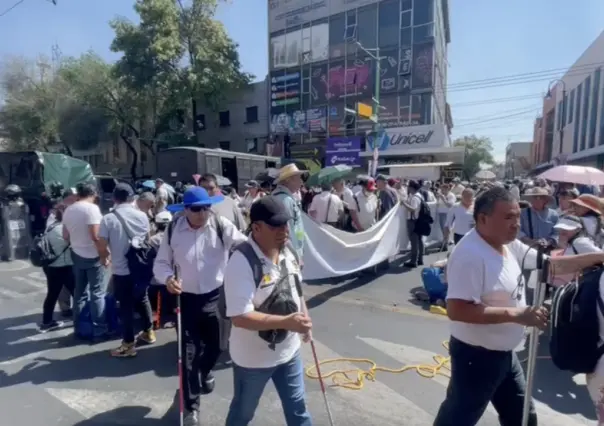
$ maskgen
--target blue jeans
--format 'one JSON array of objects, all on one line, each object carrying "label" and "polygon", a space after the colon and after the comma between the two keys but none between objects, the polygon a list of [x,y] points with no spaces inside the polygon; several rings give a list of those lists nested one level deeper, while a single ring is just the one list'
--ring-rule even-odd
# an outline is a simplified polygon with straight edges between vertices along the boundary
[{"label": "blue jeans", "polygon": [[106,272],[98,257],[90,259],[81,257],[72,252],[73,270],[75,281],[73,315],[74,327],[77,331],[77,325],[80,313],[89,300],[90,306],[91,317],[94,329],[93,336],[101,336],[107,332],[107,326],[105,314],[106,278]]},{"label": "blue jeans", "polygon": [[[451,377],[445,399],[440,408],[433,426],[473,426],[477,425],[491,401],[498,414],[501,426],[517,426],[522,424],[523,404],[526,386],[524,372],[516,353],[512,351],[495,351],[467,344],[451,336],[449,350],[451,357]],[[537,426],[537,416],[532,402],[531,407],[528,426]]]},{"label": "blue jeans", "polygon": [[301,358],[298,352],[291,360],[283,364],[269,368],[245,368],[233,364],[234,394],[230,406],[225,426],[246,426],[252,421],[260,399],[267,383],[271,378],[281,400],[287,426],[312,426],[311,416],[307,410],[305,400],[304,372]]}]

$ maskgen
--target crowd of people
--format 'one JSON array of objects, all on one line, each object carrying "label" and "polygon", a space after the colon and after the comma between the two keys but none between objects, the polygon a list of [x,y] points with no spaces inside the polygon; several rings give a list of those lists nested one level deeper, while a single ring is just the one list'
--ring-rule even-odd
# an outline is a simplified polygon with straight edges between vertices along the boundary
[{"label": "crowd of people", "polygon": [[[593,193],[573,185],[523,181],[468,183],[455,179],[448,183],[361,176],[353,182],[337,178],[318,188],[305,188],[305,173],[292,164],[283,167],[271,186],[250,180],[243,194],[223,193],[214,175],[206,174],[173,201],[159,178],[154,192],[135,194],[129,185],[119,183],[113,192],[114,208],[104,216],[95,203],[97,187],[85,183],[67,191],[49,219],[46,234],[57,259],[44,268],[48,283],[40,332],[46,332],[64,325],[53,318],[56,303],[61,300],[61,315],[73,318],[76,339],[81,311],[89,305],[94,340],[122,339],[111,355],[122,359],[137,356],[137,346],[156,342],[150,294],[160,286],[173,307],[178,296],[181,310],[180,340],[184,362],[182,380],[185,408],[185,425],[198,425],[201,394],[212,392],[216,383],[212,371],[222,351],[228,350],[233,363],[234,393],[226,422],[227,426],[244,426],[251,422],[267,381],[272,379],[279,392],[287,425],[309,426],[313,423],[305,403],[303,367],[299,352],[300,344],[312,340],[312,322],[305,304],[301,282],[305,241],[303,212],[314,220],[350,232],[365,232],[397,206],[404,208],[410,243],[409,269],[423,265],[425,231],[421,230],[425,214],[442,230],[445,251],[450,240],[455,246],[447,262],[447,309],[451,324],[452,377],[447,394],[434,425],[476,425],[490,400],[505,425],[520,425],[525,387],[524,374],[514,351],[525,337],[524,326],[546,326],[548,315],[546,308],[530,306],[529,275],[536,267],[537,245],[558,249],[551,257],[558,271],[568,275],[604,260],[602,218],[604,202]],[[128,252],[147,243],[154,251],[151,286],[140,289],[132,272]],[[109,291],[119,303],[121,337],[113,335],[106,322],[105,303]],[[604,364],[587,380],[595,405],[601,404],[600,390],[604,385]],[[529,425],[537,425],[533,408]],[[67,305],[73,295],[73,307]]]}]

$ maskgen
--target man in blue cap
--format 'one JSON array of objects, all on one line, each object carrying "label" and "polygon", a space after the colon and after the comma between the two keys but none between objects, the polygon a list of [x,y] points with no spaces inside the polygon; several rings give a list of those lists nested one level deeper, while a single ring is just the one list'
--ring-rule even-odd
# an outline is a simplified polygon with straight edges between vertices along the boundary
[{"label": "man in blue cap", "polygon": [[212,206],[223,201],[224,196],[210,196],[203,187],[193,187],[184,192],[182,204],[168,207],[172,211],[183,211],[182,215],[174,219],[165,234],[158,251],[153,270],[156,280],[165,284],[169,292],[180,295],[182,330],[182,349],[184,356],[183,380],[184,400],[186,411],[185,426],[197,426],[199,419],[200,395],[213,391],[215,383],[212,371],[221,352],[221,342],[224,332],[224,323],[220,319],[218,308],[218,301],[229,253],[236,244],[247,240],[246,236],[238,230],[232,222],[212,212]]}]

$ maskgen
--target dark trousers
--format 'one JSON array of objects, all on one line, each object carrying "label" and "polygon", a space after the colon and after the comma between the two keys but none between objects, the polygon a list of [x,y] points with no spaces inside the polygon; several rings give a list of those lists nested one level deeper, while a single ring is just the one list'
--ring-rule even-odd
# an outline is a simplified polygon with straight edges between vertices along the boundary
[{"label": "dark trousers", "polygon": [[455,244],[457,244],[464,236],[465,235],[461,234],[454,233],[453,237],[454,243]]},{"label": "dark trousers", "polygon": [[147,331],[152,329],[152,312],[146,288],[144,291],[136,290],[135,284],[130,275],[121,276],[119,275],[113,275],[113,291],[116,299],[119,303],[119,312],[122,329],[123,341],[129,344],[135,342],[134,317],[134,311],[138,312],[141,318],[142,324],[142,330]]},{"label": "dark trousers", "polygon": [[[444,403],[443,401],[433,426],[475,426],[480,420],[490,401],[499,415],[499,421],[502,426],[518,426],[522,424],[523,403],[526,385],[524,372],[516,353],[512,351],[495,351],[470,345],[451,337],[449,344],[451,359],[451,376]],[[537,417],[532,403],[528,426],[537,426]]]},{"label": "dark trousers", "polygon": [[218,307],[219,290],[217,289],[211,292],[204,294],[181,293],[181,312],[182,330],[180,331],[182,339],[182,351],[184,359],[183,377],[184,403],[186,409],[190,411],[199,410],[202,387],[202,382],[208,375],[214,367],[221,353],[220,342],[222,322],[219,320]]},{"label": "dark trousers", "polygon": [[415,232],[415,226],[416,220],[410,219],[407,222],[408,234],[411,246],[409,262],[415,264],[423,264],[424,248],[424,244],[422,236],[421,236]]},{"label": "dark trousers", "polygon": [[43,305],[43,324],[50,324],[53,320],[53,313],[63,287],[65,287],[70,294],[73,295],[75,284],[75,279],[73,273],[73,268],[70,266],[54,267],[46,267],[42,269],[46,277],[47,283],[47,293]]}]

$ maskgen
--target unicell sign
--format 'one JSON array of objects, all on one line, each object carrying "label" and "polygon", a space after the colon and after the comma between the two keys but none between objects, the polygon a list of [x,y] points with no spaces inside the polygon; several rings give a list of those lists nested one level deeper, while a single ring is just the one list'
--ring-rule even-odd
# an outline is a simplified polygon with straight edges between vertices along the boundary
[{"label": "unicell sign", "polygon": [[444,125],[436,124],[438,125],[428,125],[386,129],[374,136],[367,137],[366,151],[370,152],[377,147],[379,151],[386,151],[391,152],[412,149],[444,147],[450,146],[448,137]]}]

